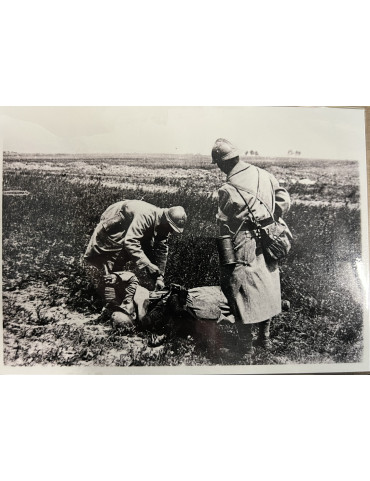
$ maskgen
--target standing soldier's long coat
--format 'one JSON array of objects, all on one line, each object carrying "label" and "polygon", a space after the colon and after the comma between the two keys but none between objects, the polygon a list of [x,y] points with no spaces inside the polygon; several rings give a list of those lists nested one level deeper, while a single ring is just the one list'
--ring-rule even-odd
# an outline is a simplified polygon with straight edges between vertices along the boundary
[{"label": "standing soldier's long coat", "polygon": [[[280,279],[278,263],[274,261],[267,263],[263,254],[261,245],[250,222],[246,221],[235,240],[237,263],[235,267],[221,266],[221,287],[239,321],[245,324],[259,323],[281,313],[281,300]],[[237,231],[243,219],[250,219],[250,214],[245,202],[247,202],[256,220],[268,222],[271,212],[276,220],[287,212],[290,207],[290,198],[288,192],[279,186],[278,182],[273,175],[264,170],[243,162],[239,161],[230,172],[224,185],[218,191],[218,210],[217,219],[222,235]],[[232,184],[237,185],[237,189]]]}]

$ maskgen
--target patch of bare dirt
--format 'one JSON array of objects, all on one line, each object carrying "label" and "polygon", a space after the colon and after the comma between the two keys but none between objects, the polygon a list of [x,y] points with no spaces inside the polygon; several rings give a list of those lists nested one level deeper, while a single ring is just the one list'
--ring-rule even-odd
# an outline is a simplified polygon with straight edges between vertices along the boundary
[{"label": "patch of bare dirt", "polygon": [[157,354],[148,347],[143,338],[133,333],[114,332],[109,324],[99,322],[97,314],[85,314],[73,311],[68,307],[62,298],[57,300],[57,305],[51,305],[49,287],[40,283],[33,285],[21,290],[3,293],[4,315],[4,362],[8,365],[19,366],[39,364],[46,365],[120,365],[124,366],[132,364],[133,360],[137,359],[144,354],[152,356]]}]

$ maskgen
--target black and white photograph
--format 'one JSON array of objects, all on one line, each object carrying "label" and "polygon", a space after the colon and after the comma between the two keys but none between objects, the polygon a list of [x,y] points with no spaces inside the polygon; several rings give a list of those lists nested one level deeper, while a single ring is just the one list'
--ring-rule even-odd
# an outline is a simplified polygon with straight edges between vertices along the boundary
[{"label": "black and white photograph", "polygon": [[365,109],[313,107],[2,107],[0,111],[3,141],[2,226],[2,295],[3,309],[2,338],[3,372],[42,373],[300,373],[365,371],[369,368],[368,263],[368,216],[366,182]]},{"label": "black and white photograph", "polygon": [[0,45],[2,55],[0,85],[1,244],[0,385],[2,478],[11,481],[116,480],[235,480],[244,479],[297,481],[367,479],[368,462],[370,344],[369,307],[370,112],[367,11],[364,2],[240,1],[87,1],[5,0],[1,5]]}]

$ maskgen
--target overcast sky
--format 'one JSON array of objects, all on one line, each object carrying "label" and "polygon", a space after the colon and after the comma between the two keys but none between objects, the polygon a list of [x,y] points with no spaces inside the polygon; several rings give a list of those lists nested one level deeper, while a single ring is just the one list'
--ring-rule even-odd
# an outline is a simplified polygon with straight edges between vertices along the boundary
[{"label": "overcast sky", "polygon": [[364,156],[365,147],[364,111],[355,109],[275,107],[0,107],[0,124],[3,140],[3,149],[20,152],[63,153],[191,153],[209,154],[216,138],[224,137],[236,144],[242,151],[257,150],[260,155],[273,156],[286,156],[289,150],[300,151],[302,157],[361,160]]}]

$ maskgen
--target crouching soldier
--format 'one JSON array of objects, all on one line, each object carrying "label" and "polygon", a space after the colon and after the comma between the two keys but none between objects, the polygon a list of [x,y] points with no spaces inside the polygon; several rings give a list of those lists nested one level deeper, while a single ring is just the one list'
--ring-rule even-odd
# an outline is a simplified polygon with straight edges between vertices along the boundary
[{"label": "crouching soldier", "polygon": [[[149,289],[161,290],[164,286],[164,278],[168,255],[168,238],[171,233],[182,233],[187,219],[185,211],[182,206],[177,206],[163,209],[143,201],[135,200],[124,200],[109,206],[102,215],[99,223],[93,233],[84,255],[85,262],[99,269],[104,276],[104,297],[109,309],[112,305],[119,306],[123,303],[121,309],[130,313],[130,284],[133,290],[138,282]],[[131,274],[135,274],[135,279],[126,277]],[[123,291],[128,293],[128,297],[122,296]],[[130,273],[124,272],[128,270],[135,271]]]}]

